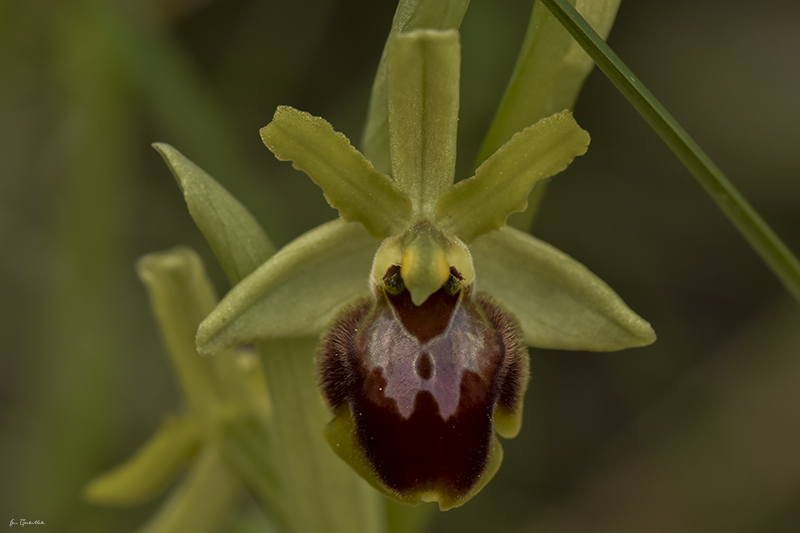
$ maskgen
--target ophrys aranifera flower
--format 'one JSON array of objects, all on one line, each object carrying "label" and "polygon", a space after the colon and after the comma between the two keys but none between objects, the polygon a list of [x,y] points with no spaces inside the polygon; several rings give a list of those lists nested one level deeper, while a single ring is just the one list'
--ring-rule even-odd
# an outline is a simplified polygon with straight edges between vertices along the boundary
[{"label": "ophrys aranifera flower", "polygon": [[300,236],[234,287],[198,330],[198,347],[206,353],[263,338],[324,334],[319,356],[322,391],[335,416],[325,433],[334,450],[377,488],[404,502],[437,501],[442,509],[460,505],[481,489],[499,467],[502,451],[494,431],[511,438],[519,432],[528,358],[523,346],[605,351],[649,344],[655,337],[649,325],[629,309],[611,289],[579,263],[529,235],[505,226],[508,214],[525,209],[527,195],[536,182],[563,170],[575,156],[584,154],[590,138],[565,111],[522,130],[479,167],[473,177],[454,184],[460,51],[457,32],[423,30],[394,36],[388,59],[389,127],[392,177],[381,173],[324,120],[284,106],[278,109],[272,122],[261,131],[263,140],[279,159],[290,160],[321,187],[342,218]]}]

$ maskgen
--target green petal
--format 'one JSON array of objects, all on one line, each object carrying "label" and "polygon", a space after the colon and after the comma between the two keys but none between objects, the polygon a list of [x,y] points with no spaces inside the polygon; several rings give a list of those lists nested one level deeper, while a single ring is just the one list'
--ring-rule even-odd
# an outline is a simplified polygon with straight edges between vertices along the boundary
[{"label": "green petal", "polygon": [[388,91],[389,121],[392,167],[392,177],[410,197],[415,217],[432,217],[435,204],[442,192],[452,185],[454,178],[459,98],[460,48],[457,31],[419,30],[396,36],[391,45],[388,61]]},{"label": "green petal", "polygon": [[170,483],[176,474],[196,452],[201,436],[201,427],[197,419],[189,417],[167,419],[161,426],[156,434],[125,463],[93,480],[85,489],[83,495],[86,500],[92,503],[108,505],[127,506],[140,504],[154,497]]},{"label": "green petal", "polygon": [[373,85],[362,143],[362,151],[381,173],[391,173],[389,137],[387,71],[388,51],[396,34],[424,28],[429,29],[458,29],[469,4],[469,0],[400,0],[392,22],[392,27],[384,48]]},{"label": "green petal", "polygon": [[[573,108],[579,92],[594,63],[545,6],[536,1],[533,8],[527,31],[513,74],[480,152],[478,164],[482,163],[517,132],[554,113]],[[593,27],[605,38],[611,30],[620,0],[570,0]]]},{"label": "green petal", "polygon": [[311,230],[283,248],[265,263],[231,290],[215,309],[201,324],[197,334],[197,346],[203,354],[214,353],[231,346],[250,343],[258,339],[318,335],[340,307],[358,296],[369,292],[368,283],[372,261],[380,242],[369,235],[361,225],[336,220]]},{"label": "green petal", "polygon": [[451,187],[443,194],[436,207],[436,215],[444,227],[468,244],[477,236],[502,227],[511,212],[525,211],[528,194],[536,183],[565,169],[574,158],[585,153],[589,142],[589,135],[577,125],[570,112],[565,111],[546,118],[518,133],[479,167],[473,177],[462,181]]},{"label": "green petal", "polygon": [[194,340],[198,326],[214,307],[217,301],[216,295],[205,273],[201,259],[193,250],[185,247],[177,247],[167,252],[150,254],[143,257],[137,262],[137,271],[148,291],[154,315],[185,395],[192,409],[202,412],[215,405],[223,395],[221,386],[215,374],[211,362],[198,356]]},{"label": "green petal", "polygon": [[304,172],[318,185],[322,188],[330,205],[339,210],[341,217],[347,221],[359,221],[375,238],[383,238],[399,233],[405,226],[410,214],[411,206],[408,198],[389,177],[376,171],[368,160],[354,148],[343,134],[334,131],[332,126],[325,120],[286,106],[279,106],[272,122],[261,130],[261,136],[265,145],[282,161],[291,160],[295,168]]},{"label": "green petal", "polygon": [[523,330],[526,344],[537,347],[574,350],[611,351],[651,344],[656,338],[650,325],[629,309],[617,294],[585,267],[558,250],[520,231],[506,227],[475,240],[470,247],[475,264],[477,288],[493,296],[519,319]]},{"label": "green petal", "polygon": [[275,247],[259,224],[247,209],[223,187],[209,175],[170,145],[163,143],[156,143],[152,146],[161,154],[177,181],[184,195],[190,214],[208,242],[215,256],[233,285],[255,269],[275,252]]},{"label": "green petal", "polygon": [[224,522],[230,518],[242,488],[241,484],[224,463],[216,446],[207,446],[201,453],[186,479],[176,490],[154,518],[138,531],[138,533],[172,533],[181,532],[208,533],[219,531]]}]

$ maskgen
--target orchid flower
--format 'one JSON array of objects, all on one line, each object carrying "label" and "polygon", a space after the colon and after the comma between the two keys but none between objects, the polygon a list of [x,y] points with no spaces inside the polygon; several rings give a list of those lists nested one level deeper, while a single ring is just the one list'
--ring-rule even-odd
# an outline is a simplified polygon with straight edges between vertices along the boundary
[{"label": "orchid flower", "polygon": [[559,172],[587,148],[589,137],[564,110],[517,133],[478,168],[473,177],[454,183],[459,94],[460,46],[457,31],[418,30],[393,37],[388,54],[388,113],[392,176],[381,173],[326,121],[289,107],[278,107],[272,122],[260,131],[265,144],[279,159],[291,161],[321,187],[329,203],[339,211],[340,219],[319,226],[287,245],[235,286],[201,324],[197,336],[198,350],[205,355],[259,340],[324,334],[318,356],[320,386],[334,417],[324,433],[335,452],[376,488],[402,502],[438,501],[442,510],[462,504],[479,491],[498,469],[503,452],[494,432],[509,439],[519,433],[528,365],[525,346],[577,350],[608,351],[650,344],[656,339],[652,329],[603,282],[582,265],[542,241],[505,225],[508,215],[525,209],[528,194],[536,183]]}]

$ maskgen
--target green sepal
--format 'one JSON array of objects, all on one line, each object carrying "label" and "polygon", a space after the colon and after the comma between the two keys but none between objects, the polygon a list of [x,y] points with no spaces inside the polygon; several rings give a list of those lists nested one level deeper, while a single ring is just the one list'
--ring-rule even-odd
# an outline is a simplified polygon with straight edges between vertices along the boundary
[{"label": "green sepal", "polygon": [[232,346],[251,343],[257,340],[318,335],[341,307],[356,297],[369,291],[368,283],[371,264],[380,242],[370,236],[361,224],[335,220],[309,231],[283,248],[231,290],[200,325],[197,335],[197,345],[200,353],[211,354]]},{"label": "green sepal", "polygon": [[194,457],[201,439],[201,424],[196,418],[189,416],[167,418],[153,437],[148,441],[128,460],[114,469],[95,478],[84,489],[83,498],[91,503],[103,505],[126,506],[136,505],[147,501],[162,492],[181,469]]},{"label": "green sepal", "polygon": [[269,258],[275,251],[275,247],[265,232],[246,207],[235,198],[222,186],[209,175],[170,145],[163,143],[155,143],[151,145],[161,154],[174,176],[184,195],[190,214],[198,227],[202,232],[232,285],[236,283]]},{"label": "green sepal", "polygon": [[373,84],[361,147],[364,154],[380,172],[391,173],[388,108],[387,66],[389,51],[395,36],[400,33],[412,31],[416,29],[458,29],[469,4],[469,0],[400,0],[393,19],[391,29],[384,48]]},{"label": "green sepal", "polygon": [[400,233],[408,221],[411,213],[411,204],[406,194],[387,176],[376,171],[368,160],[354,148],[343,134],[338,132],[325,120],[286,106],[280,106],[276,111],[272,122],[261,130],[261,136],[265,145],[282,161],[292,161],[295,168],[304,172],[322,189],[329,204],[338,210],[343,220],[360,222],[376,238],[383,238]]},{"label": "green sepal", "polygon": [[565,111],[543,119],[515,135],[477,169],[475,176],[457,183],[444,192],[436,206],[436,215],[441,224],[467,244],[480,235],[502,227],[511,213],[525,210],[529,193],[536,183],[565,169],[574,158],[585,153],[590,139],[588,133],[580,128],[574,120],[570,112]]},{"label": "green sepal", "polygon": [[211,533],[219,530],[222,524],[231,517],[238,497],[243,493],[241,484],[224,463],[217,447],[210,444],[202,449],[196,461],[184,482],[176,488],[166,503],[152,519],[136,533]]},{"label": "green sepal", "polygon": [[633,312],[612,289],[584,266],[553,247],[527,234],[509,227],[476,238],[470,247],[475,267],[477,288],[492,295],[518,319],[523,330],[525,343],[530,346],[569,350],[612,351],[651,344],[656,338],[651,325]]},{"label": "green sepal", "polygon": [[388,60],[388,97],[392,176],[411,200],[415,218],[432,217],[435,204],[439,197],[454,181],[459,100],[460,47],[458,31],[417,30],[410,33],[397,35],[391,44]]},{"label": "green sepal", "polygon": [[447,495],[434,492],[422,491],[410,494],[400,494],[385,485],[376,474],[369,463],[357,440],[355,422],[347,406],[338,409],[330,423],[326,426],[323,433],[326,440],[337,455],[351,466],[353,470],[377,490],[396,501],[410,505],[416,505],[421,502],[438,502],[440,511],[445,511],[463,505],[483,489],[496,473],[502,463],[503,453],[502,447],[496,436],[492,434],[486,468],[474,487],[467,493],[458,498],[451,498]]}]

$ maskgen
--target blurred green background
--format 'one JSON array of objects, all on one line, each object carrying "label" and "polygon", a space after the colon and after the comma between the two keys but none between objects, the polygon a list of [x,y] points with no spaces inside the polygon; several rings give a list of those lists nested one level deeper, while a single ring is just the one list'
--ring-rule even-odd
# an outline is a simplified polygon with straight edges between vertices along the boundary
[{"label": "blurred green background", "polygon": [[[371,82],[396,4],[366,0],[0,0],[0,520],[44,520],[38,531],[131,531],[153,513],[159,502],[128,510],[93,507],[80,501],[80,489],[93,476],[127,458],[181,402],[133,265],[142,254],[188,243],[202,254],[222,294],[225,280],[190,218],[174,180],[149,142],[168,141],[214,176],[251,209],[279,245],[335,215],[311,181],[273,158],[257,135],[280,103],[321,115],[358,143]],[[493,482],[467,506],[436,516],[431,531],[598,532],[794,532],[800,530],[800,310],[697,184],[600,73],[591,74],[574,114],[593,139],[589,152],[551,182],[534,233],[586,264],[653,325],[660,339],[652,346],[611,355],[532,350],[532,373],[522,434],[505,444],[505,463]],[[796,0],[683,0],[672,2],[623,1],[609,43],[693,136],[795,252],[800,251],[800,9]],[[462,27],[463,61],[458,176],[466,177],[513,66],[531,11],[531,0],[473,0]]]}]

